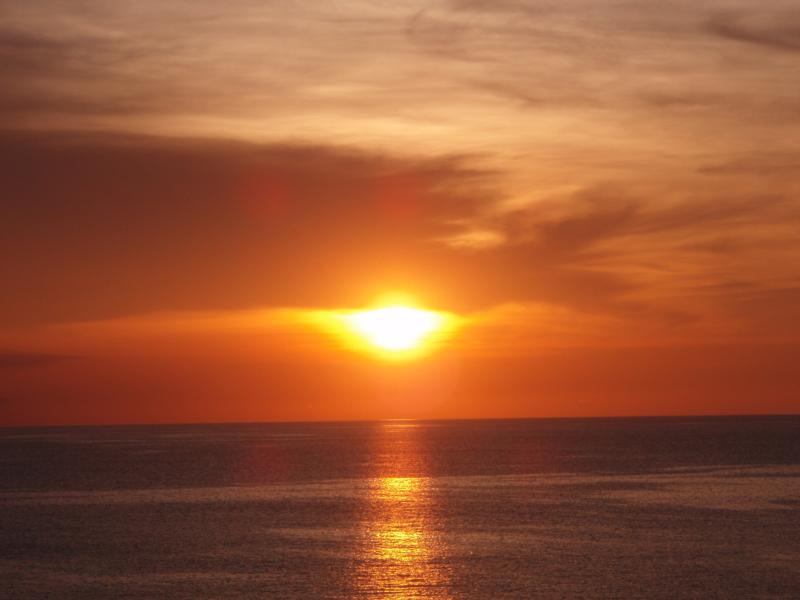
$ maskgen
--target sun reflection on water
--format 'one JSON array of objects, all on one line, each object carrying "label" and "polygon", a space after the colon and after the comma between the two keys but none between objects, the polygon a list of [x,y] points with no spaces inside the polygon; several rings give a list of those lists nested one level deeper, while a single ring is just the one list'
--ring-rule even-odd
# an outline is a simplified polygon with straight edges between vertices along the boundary
[{"label": "sun reflection on water", "polygon": [[[437,512],[437,502],[430,478],[415,475],[377,477],[370,480],[366,500],[367,508],[362,526],[362,541],[356,577],[361,596],[397,599],[439,599],[450,598],[449,589],[450,580]],[[421,463],[415,435],[408,429],[386,428],[382,434],[381,450],[396,472],[420,469]]]}]

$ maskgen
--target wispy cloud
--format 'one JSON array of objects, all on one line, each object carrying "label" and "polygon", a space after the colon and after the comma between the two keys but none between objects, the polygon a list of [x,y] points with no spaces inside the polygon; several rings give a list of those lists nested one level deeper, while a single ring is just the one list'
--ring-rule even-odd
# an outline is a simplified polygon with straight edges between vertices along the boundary
[{"label": "wispy cloud", "polygon": [[0,370],[5,369],[19,369],[43,367],[74,359],[76,357],[42,353],[35,353],[0,351]]},{"label": "wispy cloud", "polygon": [[[752,298],[786,287],[786,281],[799,275],[786,258],[800,253],[795,234],[800,212],[792,197],[723,187],[704,194],[686,192],[655,200],[642,192],[617,186],[589,188],[501,211],[490,184],[497,173],[473,168],[470,157],[408,160],[351,149],[290,145],[266,145],[94,135],[60,137],[19,134],[5,137],[0,149],[6,170],[0,181],[9,198],[1,210],[9,251],[0,260],[0,270],[17,290],[0,300],[7,323],[95,319],[139,312],[179,309],[238,309],[257,306],[351,306],[366,302],[384,287],[416,288],[443,307],[466,310],[517,302],[543,302],[585,311],[637,318],[698,317],[714,307],[696,305],[709,299],[693,287],[740,278],[756,284]],[[493,238],[491,244],[462,244],[477,228]]]},{"label": "wispy cloud", "polygon": [[519,0],[378,3],[350,0],[339,2],[145,2],[132,6],[92,1],[71,8],[49,1],[8,3],[0,36],[0,122],[3,128],[3,276],[16,291],[1,300],[6,322],[86,319],[158,309],[356,304],[384,284],[416,286],[443,305],[466,310],[512,302],[542,302],[639,318],[700,318],[738,303],[723,283],[735,280],[752,284],[750,311],[796,281],[797,163],[796,9],[786,0],[768,0],[756,11],[744,0],[701,3],[679,0],[658,4],[642,0],[602,5],[586,0],[552,3]]},{"label": "wispy cloud", "polygon": [[778,10],[773,7],[767,6],[758,10],[719,13],[710,18],[707,24],[708,31],[729,40],[753,44],[776,50],[792,52],[800,52],[800,11],[795,7],[790,9]]}]

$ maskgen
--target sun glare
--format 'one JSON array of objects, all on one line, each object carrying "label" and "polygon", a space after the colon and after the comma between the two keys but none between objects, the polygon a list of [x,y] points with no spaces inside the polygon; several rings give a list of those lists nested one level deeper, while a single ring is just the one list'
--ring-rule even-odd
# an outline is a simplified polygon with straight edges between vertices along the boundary
[{"label": "sun glare", "polygon": [[451,336],[462,324],[463,319],[456,314],[419,308],[414,299],[399,293],[387,294],[369,307],[359,310],[316,311],[308,314],[316,324],[338,341],[337,347],[371,355],[376,358],[392,361],[404,361],[422,358],[444,347]]},{"label": "sun glare", "polygon": [[401,351],[415,349],[431,334],[441,328],[444,318],[434,312],[402,306],[390,306],[377,309],[350,314],[345,317],[346,322],[358,333],[373,345],[381,349],[389,351]]}]

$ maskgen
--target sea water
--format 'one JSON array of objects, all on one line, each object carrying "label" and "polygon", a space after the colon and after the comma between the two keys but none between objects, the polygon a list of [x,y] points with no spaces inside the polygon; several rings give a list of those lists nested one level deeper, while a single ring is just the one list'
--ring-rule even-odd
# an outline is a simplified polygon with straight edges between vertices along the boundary
[{"label": "sea water", "polygon": [[800,598],[800,416],[557,420],[414,421],[89,427],[0,430],[0,598],[18,599],[471,598]]}]

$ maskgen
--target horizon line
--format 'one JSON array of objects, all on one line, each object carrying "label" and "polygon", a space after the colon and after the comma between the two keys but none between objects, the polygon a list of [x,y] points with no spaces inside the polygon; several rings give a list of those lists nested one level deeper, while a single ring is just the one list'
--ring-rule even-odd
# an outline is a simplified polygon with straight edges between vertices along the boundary
[{"label": "horizon line", "polygon": [[800,412],[793,413],[713,413],[645,415],[641,414],[617,415],[555,416],[477,417],[443,418],[413,418],[409,417],[350,419],[287,420],[219,421],[183,421],[86,423],[64,424],[38,424],[0,425],[0,432],[5,430],[34,429],[97,428],[110,427],[160,427],[175,426],[179,427],[241,425],[286,425],[290,424],[303,425],[375,423],[397,422],[401,421],[432,422],[497,421],[547,421],[614,420],[684,419],[691,418],[715,419],[758,418],[800,418]]}]

